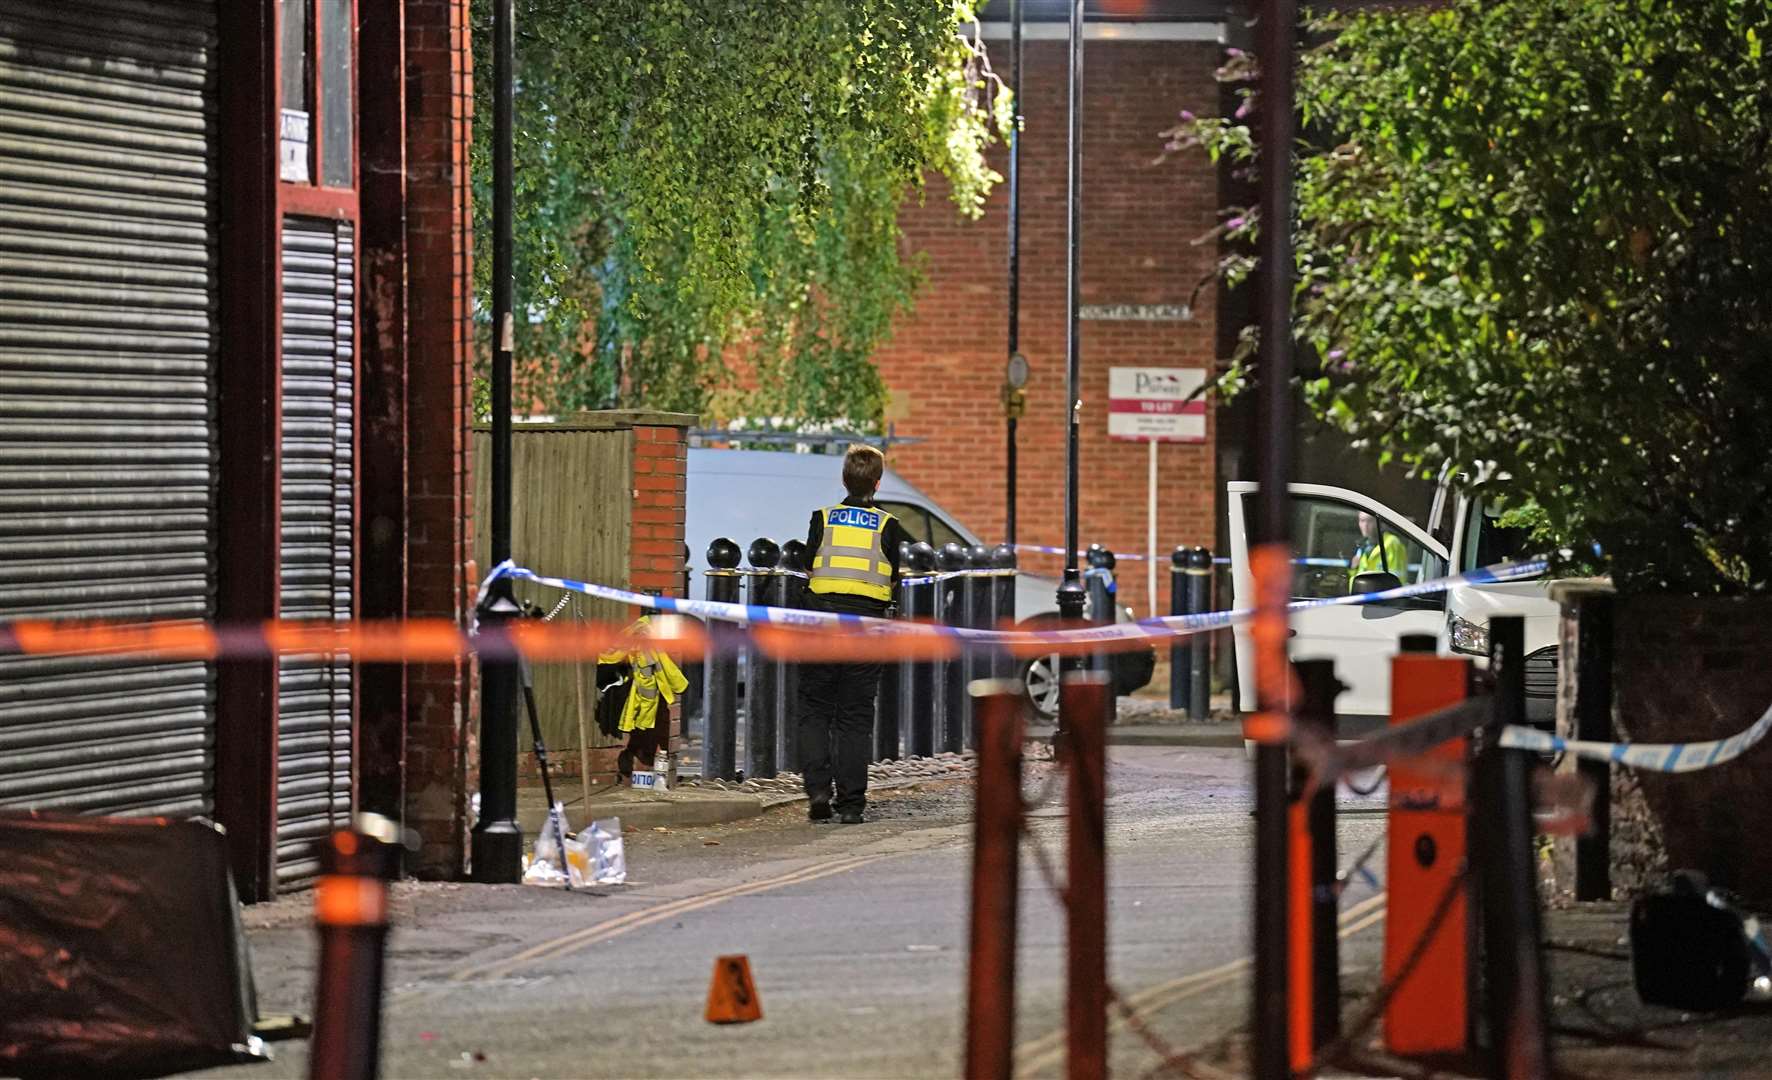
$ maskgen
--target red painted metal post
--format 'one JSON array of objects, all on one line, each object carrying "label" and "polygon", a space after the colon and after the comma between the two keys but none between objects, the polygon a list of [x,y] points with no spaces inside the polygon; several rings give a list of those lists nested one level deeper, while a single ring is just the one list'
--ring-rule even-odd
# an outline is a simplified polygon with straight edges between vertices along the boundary
[{"label": "red painted metal post", "polygon": [[[231,224],[227,242],[215,246],[224,317],[217,319],[218,354],[238,361],[216,365],[217,393],[230,404],[216,412],[218,489],[214,533],[230,540],[216,547],[217,589],[213,618],[222,621],[258,621],[276,616],[280,423],[277,406],[279,345],[277,168],[278,62],[273,4],[217,4],[217,51],[225,93],[218,95],[216,141],[227,147],[232,167],[227,182],[216,185],[219,216]],[[268,659],[216,665],[214,781],[216,819],[227,829],[230,860],[242,899],[252,903],[276,896],[276,723],[277,665]]]},{"label": "red painted metal post", "polygon": [[315,917],[321,948],[314,1002],[315,1016],[309,1056],[309,1080],[374,1080],[378,1076],[385,945],[388,929],[388,881],[395,876],[399,864],[398,827],[373,815],[359,815],[357,828],[336,830],[318,845],[322,871],[315,885]]},{"label": "red painted metal post", "polygon": [[1068,735],[1070,749],[1068,786],[1067,867],[1068,992],[1067,997],[1068,1075],[1072,1080],[1096,1080],[1107,1075],[1106,871],[1105,860],[1105,715],[1111,700],[1105,671],[1082,671],[1067,674],[1060,690],[1061,723]]},{"label": "red painted metal post", "polygon": [[1288,992],[1288,1060],[1295,1075],[1312,1075],[1309,1070],[1314,1057],[1313,1037],[1315,1016],[1313,950],[1315,946],[1311,889],[1311,874],[1314,838],[1310,834],[1309,801],[1294,797],[1287,807],[1288,835],[1288,891],[1287,902],[1288,930],[1287,982]]},{"label": "red painted metal post", "polygon": [[970,1080],[1011,1080],[1014,1060],[1015,974],[1018,909],[1023,720],[1021,688],[1013,681],[997,680],[973,684],[979,738],[975,808],[966,1066],[965,1075]]}]

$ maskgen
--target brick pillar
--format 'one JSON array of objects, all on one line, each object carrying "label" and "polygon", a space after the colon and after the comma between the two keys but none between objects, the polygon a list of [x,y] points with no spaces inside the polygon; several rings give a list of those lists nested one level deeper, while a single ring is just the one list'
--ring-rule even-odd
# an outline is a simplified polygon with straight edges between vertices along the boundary
[{"label": "brick pillar", "polygon": [[[407,575],[407,313],[406,126],[404,9],[399,5],[366,5],[359,29],[360,262],[361,266],[358,417],[359,616],[365,619],[398,619],[405,616]],[[406,672],[395,664],[367,664],[358,667],[357,807],[401,821],[405,814]]]},{"label": "brick pillar", "polygon": [[[664,595],[682,596],[685,533],[686,449],[684,427],[637,423],[633,428],[633,503],[629,573],[630,589],[641,592],[656,591]],[[673,715],[673,736],[680,731],[681,717]]]},{"label": "brick pillar", "polygon": [[[472,65],[467,0],[406,0],[408,334],[409,338],[407,538],[408,617],[465,620],[471,596],[469,388],[473,344],[472,225],[468,150],[472,133]],[[414,871],[424,877],[459,877],[465,862],[467,757],[466,720],[470,717],[472,664],[411,665],[407,670],[405,821],[423,837]]]}]

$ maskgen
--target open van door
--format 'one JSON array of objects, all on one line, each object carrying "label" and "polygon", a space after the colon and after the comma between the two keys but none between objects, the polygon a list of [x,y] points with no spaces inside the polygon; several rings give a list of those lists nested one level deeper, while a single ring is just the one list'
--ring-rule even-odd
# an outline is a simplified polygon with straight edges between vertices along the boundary
[{"label": "open van door", "polygon": [[[1310,599],[1347,595],[1355,575],[1357,555],[1366,550],[1404,584],[1439,578],[1446,572],[1448,551],[1425,530],[1385,505],[1355,491],[1323,485],[1289,484],[1294,563],[1291,598]],[[1390,660],[1397,652],[1402,634],[1442,635],[1445,619],[1443,597],[1425,596],[1383,604],[1349,605],[1309,609],[1292,614],[1289,653],[1293,659],[1331,658],[1336,661],[1336,675],[1347,688],[1337,702],[1340,717],[1370,719],[1340,726],[1344,734],[1356,734],[1386,718],[1390,703]],[[1227,504],[1234,608],[1249,608],[1256,602],[1249,564],[1249,522],[1257,485],[1251,482],[1229,483]],[[1247,625],[1233,629],[1239,686],[1254,687],[1253,648]]]},{"label": "open van door", "polygon": [[[1550,596],[1551,578],[1547,577],[1477,585],[1455,584],[1446,591],[1447,616],[1441,651],[1469,655],[1486,664],[1489,645],[1488,626],[1496,615],[1518,615],[1524,618],[1526,720],[1545,729],[1554,725],[1559,658],[1560,607]],[[1458,499],[1451,551],[1451,573],[1462,573],[1535,555],[1527,529],[1504,527],[1494,493],[1486,477],[1473,486],[1470,493]]]}]

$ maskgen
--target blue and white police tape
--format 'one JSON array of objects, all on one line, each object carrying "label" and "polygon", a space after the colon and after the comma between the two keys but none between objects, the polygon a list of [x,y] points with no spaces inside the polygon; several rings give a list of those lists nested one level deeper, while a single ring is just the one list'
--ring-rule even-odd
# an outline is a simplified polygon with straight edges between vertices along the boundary
[{"label": "blue and white police tape", "polygon": [[[1329,597],[1295,600],[1288,604],[1288,613],[1329,607],[1365,605],[1439,593],[1456,586],[1491,584],[1528,579],[1542,575],[1548,568],[1548,559],[1534,558],[1515,563],[1503,563],[1433,580],[1400,585],[1391,589]],[[1158,616],[1120,625],[1154,632],[1147,636],[1174,636],[1219,628],[1251,620],[1255,613],[1251,608],[1189,615]]]},{"label": "blue and white police tape", "polygon": [[913,585],[926,584],[963,577],[986,577],[1015,576],[1016,570],[1001,568],[971,568],[962,570],[933,572],[898,578],[898,585]]},{"label": "blue and white police tape", "polygon": [[893,621],[849,614],[702,600],[683,599],[650,595],[584,581],[540,575],[507,560],[493,569],[480,587],[475,606],[477,611],[494,582],[501,578],[531,582],[548,587],[576,592],[590,597],[647,608],[666,613],[688,615],[699,619],[753,625],[772,625],[815,628],[839,624],[857,626],[874,623],[894,625]]},{"label": "blue and white police tape", "polygon": [[[1348,559],[1304,556],[1293,559],[1294,565],[1333,568],[1347,568],[1350,564]],[[1019,551],[1033,553],[1064,556],[1069,554],[1065,548],[1051,546],[1018,544],[1013,546]],[[1145,561],[1151,557],[1145,553],[1127,552],[1129,553],[1114,553],[1116,561]],[[1231,560],[1224,556],[1214,556],[1212,562],[1216,565],[1228,565]],[[1086,555],[1086,551],[1079,551],[1080,556]]]},{"label": "blue and white police tape", "polygon": [[1549,753],[1565,753],[1590,760],[1614,762],[1643,770],[1674,773],[1698,771],[1737,759],[1763,740],[1772,727],[1772,706],[1749,727],[1725,739],[1702,742],[1662,744],[1611,743],[1568,739],[1528,727],[1510,726],[1503,731],[1500,742],[1503,747]]},{"label": "blue and white police tape", "polygon": [[[538,575],[507,560],[489,574],[476,597],[476,611],[495,580],[504,577],[577,592],[588,596],[706,620],[753,625],[771,625],[805,629],[838,626],[880,634],[936,633],[984,645],[1099,644],[1166,638],[1219,629],[1252,619],[1255,611],[1246,609],[1154,617],[1133,622],[1063,629],[979,629],[910,622],[843,613],[655,596],[583,581]],[[1501,564],[1442,578],[1373,592],[1293,601],[1287,609],[1294,612],[1328,607],[1365,605],[1437,593],[1458,585],[1479,585],[1526,579],[1544,574],[1549,565],[1544,558]]]}]

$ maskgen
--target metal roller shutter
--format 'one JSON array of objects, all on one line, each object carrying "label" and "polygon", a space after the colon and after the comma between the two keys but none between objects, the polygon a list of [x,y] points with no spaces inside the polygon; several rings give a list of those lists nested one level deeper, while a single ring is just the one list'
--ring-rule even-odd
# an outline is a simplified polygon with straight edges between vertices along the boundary
[{"label": "metal roller shutter", "polygon": [[[350,223],[290,216],[283,227],[282,416],[280,608],[283,619],[349,620],[353,614],[354,399],[354,236]],[[308,853],[313,841],[349,819],[352,807],[352,669],[349,663],[284,659],[279,672],[277,876],[282,887],[304,881],[318,870]]]},{"label": "metal roller shutter", "polygon": [[[215,4],[210,0],[0,0],[0,618],[210,618],[213,613],[213,493],[215,481]],[[0,657],[0,807],[192,815],[212,812],[214,685],[212,666],[200,663],[129,664],[83,658]]]}]

